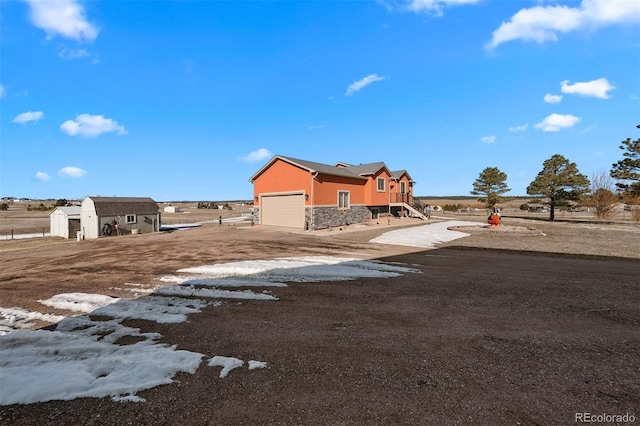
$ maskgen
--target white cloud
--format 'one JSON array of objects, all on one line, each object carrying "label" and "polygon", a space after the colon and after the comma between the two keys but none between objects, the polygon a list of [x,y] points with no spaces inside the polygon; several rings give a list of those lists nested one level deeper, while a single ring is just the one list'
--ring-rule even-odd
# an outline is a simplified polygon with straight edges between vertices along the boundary
[{"label": "white cloud", "polygon": [[584,29],[591,30],[612,25],[636,23],[640,22],[640,3],[636,0],[583,0],[578,7],[570,7],[563,5],[536,6],[520,10],[507,22],[503,22],[500,27],[493,32],[492,39],[485,47],[492,49],[503,43],[514,40],[533,41],[539,43],[558,40],[558,33],[566,33]]},{"label": "white cloud", "polygon": [[80,178],[87,174],[87,171],[77,167],[73,166],[69,166],[62,168],[58,173],[59,176],[76,178]]},{"label": "white cloud", "polygon": [[408,3],[407,8],[412,11],[417,12],[428,12],[433,14],[436,16],[443,16],[443,10],[445,7],[469,4],[476,4],[481,0],[408,0],[407,3]]},{"label": "white cloud", "polygon": [[46,173],[38,171],[37,173],[36,171],[35,178],[38,180],[42,181],[46,181],[50,180],[50,176]]},{"label": "white cloud", "polygon": [[104,133],[114,132],[119,135],[123,135],[127,134],[126,129],[114,120],[100,115],[81,114],[76,116],[76,120],[68,120],[61,124],[60,129],[64,132],[71,136],[96,137]]},{"label": "white cloud", "polygon": [[544,97],[544,102],[549,103],[559,103],[562,101],[563,97],[564,96],[558,95],[546,94]]},{"label": "white cloud", "polygon": [[578,82],[574,84],[569,84],[569,81],[565,81],[561,82],[561,93],[574,94],[587,97],[594,97],[602,99],[607,99],[610,97],[608,92],[615,89],[615,86],[612,86],[606,78],[601,78],[599,79],[587,82]]},{"label": "white cloud", "polygon": [[33,112],[31,111],[27,111],[29,112],[22,113],[16,116],[12,121],[13,123],[24,124],[28,122],[40,120],[43,116],[43,112],[41,111],[37,111]]},{"label": "white cloud", "polygon": [[33,25],[43,30],[47,33],[47,38],[50,39],[57,35],[78,41],[91,42],[97,37],[98,29],[86,19],[83,7],[76,0],[59,0],[53,1],[31,0],[24,0],[29,4],[31,21]]},{"label": "white cloud", "polygon": [[5,87],[1,84],[0,85],[0,99],[4,97],[6,93]]},{"label": "white cloud", "polygon": [[268,149],[264,148],[259,149],[251,152],[245,156],[239,156],[238,159],[242,161],[249,162],[256,162],[264,160],[264,159],[272,157],[273,155]]},{"label": "white cloud", "polygon": [[535,127],[542,130],[546,132],[555,132],[560,130],[564,128],[569,128],[573,126],[580,121],[580,118],[569,114],[565,115],[554,113],[545,118],[542,122],[535,125]]},{"label": "white cloud", "polygon": [[356,92],[362,89],[368,85],[373,83],[377,81],[385,80],[385,77],[381,77],[376,74],[371,74],[358,81],[355,82],[348,87],[346,91],[345,96],[352,96]]},{"label": "white cloud", "polygon": [[481,138],[481,140],[483,143],[490,144],[494,143],[496,139],[496,136],[492,135],[488,136],[486,136]]},{"label": "white cloud", "polygon": [[71,60],[90,57],[92,55],[85,49],[71,49],[64,47],[60,47],[58,51],[58,56],[65,60]]},{"label": "white cloud", "polygon": [[521,125],[508,127],[510,128],[508,130],[511,132],[521,132],[527,130],[528,126],[528,124],[525,124]]}]

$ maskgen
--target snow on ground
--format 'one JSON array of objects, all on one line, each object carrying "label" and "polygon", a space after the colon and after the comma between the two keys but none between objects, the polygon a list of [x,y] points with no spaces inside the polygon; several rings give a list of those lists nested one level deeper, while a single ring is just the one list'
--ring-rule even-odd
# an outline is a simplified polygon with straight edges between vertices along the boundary
[{"label": "snow on ground", "polygon": [[52,323],[56,323],[64,319],[66,317],[58,315],[46,314],[38,312],[33,312],[21,308],[15,307],[13,308],[0,308],[0,335],[8,333],[12,331],[28,329],[32,328],[34,325],[32,321],[37,320]]},{"label": "snow on ground", "polygon": [[81,397],[98,397],[132,395],[137,391],[173,382],[172,377],[179,371],[194,373],[199,366],[203,355],[158,343],[149,344],[147,340],[123,346],[100,340],[98,334],[90,337],[70,332],[36,330],[32,331],[19,331],[1,336],[2,354],[0,361],[1,377],[0,404],[32,403],[51,400],[69,400]]},{"label": "snow on ground", "polygon": [[134,296],[137,296],[145,294],[149,294],[153,292],[158,286],[150,286],[146,284],[136,283],[124,283],[124,287],[110,287],[110,289],[118,291],[129,292],[134,294]]},{"label": "snow on ground", "polygon": [[215,356],[208,361],[208,366],[218,366],[223,367],[220,373],[220,378],[226,377],[231,370],[241,367],[245,363],[241,360],[233,357]]},{"label": "snow on ground", "polygon": [[[216,367],[217,366],[222,367],[219,377],[222,378],[226,377],[231,371],[235,369],[240,368],[244,365],[244,361],[234,357],[216,356],[208,360],[208,366]],[[265,362],[252,360],[248,362],[248,370],[263,369],[267,367],[267,363]]]},{"label": "snow on ground", "polygon": [[170,295],[186,297],[199,297],[223,299],[238,299],[269,300],[278,300],[275,296],[263,293],[256,293],[249,290],[239,291],[235,291],[201,288],[197,288],[193,286],[181,285],[179,286],[169,286],[159,288],[156,293],[163,295]]},{"label": "snow on ground", "polygon": [[55,295],[48,299],[44,300],[38,300],[40,303],[53,308],[78,312],[90,313],[96,309],[116,302],[121,299],[98,294],[74,293],[64,293]]},{"label": "snow on ground", "polygon": [[[161,281],[180,284],[157,288],[153,294],[135,299],[119,299],[103,295],[79,293],[60,294],[39,302],[54,308],[92,314],[67,318],[25,311],[18,308],[0,308],[0,314],[9,322],[27,322],[28,318],[59,321],[55,331],[14,331],[0,336],[0,405],[56,400],[67,400],[83,397],[111,397],[114,401],[144,402],[135,392],[171,382],[177,372],[195,373],[205,354],[177,350],[176,346],[158,342],[162,336],[158,333],[141,333],[139,329],[123,326],[121,322],[126,318],[142,319],[159,323],[175,323],[187,320],[187,316],[196,314],[206,307],[222,305],[221,301],[210,299],[226,299],[266,301],[279,299],[269,292],[288,285],[284,282],[315,282],[394,277],[419,271],[402,265],[354,259],[317,256],[236,262],[183,269],[173,276],[161,277]],[[244,366],[244,361],[233,357],[211,356],[207,365],[222,367],[220,378],[225,377],[231,370]],[[248,371],[266,368],[267,362],[252,360],[248,362]],[[226,290],[220,288],[264,287],[261,293],[245,289]],[[146,284],[124,284],[142,290]],[[11,331],[18,327],[7,327]]]},{"label": "snow on ground", "polygon": [[[201,276],[200,280],[208,285],[215,285],[215,280],[230,277],[239,277],[271,283],[278,282],[314,282],[352,280],[360,278],[385,278],[398,276],[404,273],[414,273],[419,271],[410,268],[386,264],[381,262],[351,258],[342,258],[323,256],[308,256],[304,257],[290,257],[267,260],[251,260],[180,269],[178,273],[197,274]],[[191,283],[197,278],[190,277],[184,284]]]},{"label": "snow on ground", "polygon": [[178,323],[186,321],[188,314],[199,313],[203,307],[207,306],[210,303],[197,299],[187,299],[172,297],[145,296],[140,298],[131,300],[127,299],[121,299],[117,302],[92,311],[92,315],[106,316],[114,318],[123,318],[140,319],[152,321],[159,323]]},{"label": "snow on ground", "polygon": [[369,241],[372,242],[386,244],[390,244],[406,246],[431,248],[440,243],[450,241],[471,235],[463,232],[447,230],[447,228],[455,226],[480,226],[478,222],[451,220],[452,221],[439,222],[428,224],[423,226],[400,229],[387,232],[380,236]]}]

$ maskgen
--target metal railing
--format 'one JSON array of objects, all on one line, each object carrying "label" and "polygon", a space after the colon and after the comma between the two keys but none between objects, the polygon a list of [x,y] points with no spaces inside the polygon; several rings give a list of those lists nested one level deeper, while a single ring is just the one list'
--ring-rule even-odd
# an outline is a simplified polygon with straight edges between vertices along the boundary
[{"label": "metal railing", "polygon": [[395,194],[391,194],[391,202],[394,203],[403,203],[410,204],[410,206],[413,202],[413,197],[411,194],[403,193],[397,193]]}]

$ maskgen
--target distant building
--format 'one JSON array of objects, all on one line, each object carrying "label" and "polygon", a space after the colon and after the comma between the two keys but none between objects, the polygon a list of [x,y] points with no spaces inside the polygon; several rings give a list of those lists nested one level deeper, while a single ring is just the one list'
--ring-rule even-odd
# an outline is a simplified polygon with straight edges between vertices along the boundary
[{"label": "distant building", "polygon": [[180,208],[179,208],[175,206],[167,206],[162,210],[166,213],[179,213],[181,212]]}]

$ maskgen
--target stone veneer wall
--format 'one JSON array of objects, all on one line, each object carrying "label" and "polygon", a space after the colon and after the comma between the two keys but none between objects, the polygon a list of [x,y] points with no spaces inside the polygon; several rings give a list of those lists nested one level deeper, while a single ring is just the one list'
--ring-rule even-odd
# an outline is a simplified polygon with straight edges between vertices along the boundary
[{"label": "stone veneer wall", "polygon": [[319,229],[342,226],[347,224],[364,223],[366,220],[371,218],[371,213],[367,207],[358,205],[359,206],[352,206],[348,209],[341,210],[335,207],[314,207],[314,224],[311,223],[311,207],[305,207],[305,220],[309,225],[309,229]]}]

